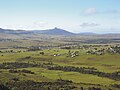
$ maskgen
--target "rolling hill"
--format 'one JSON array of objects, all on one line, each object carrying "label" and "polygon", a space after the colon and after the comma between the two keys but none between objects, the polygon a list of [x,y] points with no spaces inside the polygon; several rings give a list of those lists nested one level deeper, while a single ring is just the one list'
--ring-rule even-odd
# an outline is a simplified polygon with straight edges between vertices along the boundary
[{"label": "rolling hill", "polygon": [[75,35],[75,34],[62,29],[57,28],[45,30],[30,30],[32,31],[28,30],[18,30],[4,29],[0,28],[0,33],[7,34],[43,34],[56,35]]},{"label": "rolling hill", "polygon": [[56,35],[75,35],[75,34],[65,30],[61,29],[55,27],[54,29],[42,30],[35,30],[31,32],[36,33],[43,34]]}]

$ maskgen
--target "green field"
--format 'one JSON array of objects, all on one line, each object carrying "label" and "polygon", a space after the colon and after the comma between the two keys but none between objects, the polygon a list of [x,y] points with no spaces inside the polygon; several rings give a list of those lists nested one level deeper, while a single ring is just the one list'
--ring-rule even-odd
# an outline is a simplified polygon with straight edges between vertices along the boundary
[{"label": "green field", "polygon": [[[14,51],[10,52],[6,52],[7,50],[10,51],[10,49],[4,49],[0,51],[2,51],[0,54],[0,61],[1,65],[4,63],[16,62],[21,63],[37,64],[41,64],[41,66],[37,66],[19,67],[13,67],[10,65],[6,65],[5,67],[9,67],[10,66],[10,68],[0,69],[0,81],[3,85],[4,84],[7,82],[12,81],[14,82],[13,78],[17,78],[20,80],[16,82],[27,80],[31,80],[35,82],[53,82],[59,79],[62,80],[67,80],[72,81],[72,82],[76,88],[73,89],[81,90],[79,89],[82,87],[86,90],[87,90],[88,87],[95,87],[102,88],[102,90],[108,90],[110,89],[115,90],[119,90],[119,88],[118,88],[111,86],[115,84],[119,85],[120,83],[120,79],[118,76],[117,80],[113,78],[106,77],[102,77],[95,74],[83,73],[76,71],[70,71],[72,70],[65,71],[61,69],[57,70],[50,70],[49,67],[61,66],[66,67],[70,67],[70,66],[75,68],[80,67],[88,68],[93,68],[93,67],[98,70],[97,71],[101,72],[110,73],[119,72],[120,70],[120,55],[118,54],[112,54],[106,53],[103,55],[97,55],[87,54],[86,51],[88,50],[78,49],[71,49],[69,50],[65,49],[61,49],[55,48],[57,49],[52,48],[54,49],[47,49],[35,51],[28,51],[25,49],[21,50],[21,52],[16,52],[20,50],[18,49],[11,49]],[[22,69],[28,70],[32,72],[34,72],[34,74],[24,73],[25,72],[10,73],[10,71],[8,71],[12,69],[15,70],[24,70]],[[74,57],[71,57],[67,54],[70,52],[79,52],[79,55],[78,55]],[[44,55],[41,55],[40,52],[44,52]]]}]

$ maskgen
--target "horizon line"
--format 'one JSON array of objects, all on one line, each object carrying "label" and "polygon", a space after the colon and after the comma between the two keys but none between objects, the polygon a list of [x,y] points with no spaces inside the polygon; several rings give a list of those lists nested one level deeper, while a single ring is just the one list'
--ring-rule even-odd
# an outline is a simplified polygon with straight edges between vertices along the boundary
[{"label": "horizon line", "polygon": [[79,31],[81,32],[76,32],[68,31],[68,30],[56,27],[52,28],[44,29],[39,30],[41,29],[19,29],[5,28],[0,28],[1,29],[5,30],[18,31],[39,31],[46,30],[59,29],[67,31],[74,34],[120,34],[120,32],[108,32],[110,33],[105,32],[101,33],[103,32],[88,32],[84,31],[86,32],[83,32]]}]

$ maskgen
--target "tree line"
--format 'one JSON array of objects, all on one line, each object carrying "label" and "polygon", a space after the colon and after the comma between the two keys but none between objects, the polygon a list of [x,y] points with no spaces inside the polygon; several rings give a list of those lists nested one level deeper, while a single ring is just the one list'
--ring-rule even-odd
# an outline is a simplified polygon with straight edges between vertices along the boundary
[{"label": "tree line", "polygon": [[120,72],[118,71],[119,72],[107,73],[99,71],[94,68],[88,68],[80,67],[66,66],[55,66],[53,67],[48,67],[49,70],[56,70],[69,71],[70,73],[70,71],[74,72],[78,72],[84,74],[89,74],[96,75],[100,77],[103,77],[116,80],[120,80]]},{"label": "tree line", "polygon": [[31,74],[35,74],[35,73],[29,70],[24,70],[26,69],[21,70],[17,70],[11,69],[8,71],[11,73],[26,73]]}]

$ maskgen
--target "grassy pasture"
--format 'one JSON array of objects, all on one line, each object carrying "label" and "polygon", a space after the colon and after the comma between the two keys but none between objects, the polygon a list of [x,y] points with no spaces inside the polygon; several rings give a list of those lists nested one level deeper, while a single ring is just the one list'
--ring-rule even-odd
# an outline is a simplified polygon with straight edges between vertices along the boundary
[{"label": "grassy pasture", "polygon": [[[104,72],[112,73],[113,72],[120,71],[120,55],[118,54],[114,54],[94,55],[86,54],[84,50],[80,49],[73,49],[69,51],[73,52],[71,51],[77,51],[79,52],[79,56],[73,57],[67,57],[68,55],[69,50],[63,49],[50,49],[35,51],[27,51],[24,49],[20,51],[22,52],[11,52],[13,53],[3,51],[7,51],[6,50],[2,50],[4,53],[0,53],[0,62],[1,64],[5,62],[14,62],[39,63],[49,63],[51,62],[56,65],[65,66],[84,67],[93,67],[97,68],[97,70]],[[86,74],[82,74],[77,72],[67,72],[59,70],[48,70],[47,68],[39,67],[30,67],[26,68],[21,68],[17,69],[20,70],[24,69],[29,70],[35,73],[36,74],[27,74],[13,73],[9,73],[9,69],[0,69],[0,82],[3,83],[4,83],[10,80],[15,77],[19,78],[21,80],[31,80],[39,82],[43,82],[54,81],[61,78],[64,80],[70,80],[79,85],[75,85],[78,86],[82,84],[83,87],[85,85],[81,83],[89,84],[86,86],[90,86],[90,84],[101,85],[102,88],[108,87],[112,84],[120,84],[120,81],[118,81],[103,77],[99,77],[95,75]],[[60,54],[60,56],[53,56],[56,54]],[[44,55],[41,55],[40,52],[44,52]],[[13,51],[18,51],[15,49],[13,49]],[[116,90],[118,89],[113,89]],[[26,52],[23,52],[24,51]]]}]

